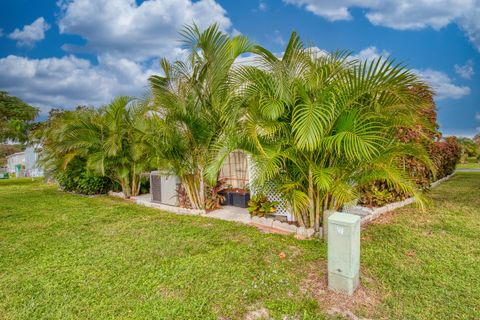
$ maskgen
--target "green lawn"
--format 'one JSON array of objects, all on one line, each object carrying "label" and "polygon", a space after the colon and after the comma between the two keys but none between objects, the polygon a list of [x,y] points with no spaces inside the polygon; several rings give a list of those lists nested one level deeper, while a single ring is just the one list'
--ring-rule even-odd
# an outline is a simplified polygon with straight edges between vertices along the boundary
[{"label": "green lawn", "polygon": [[381,314],[388,315],[390,319],[480,319],[480,173],[457,173],[453,178],[434,189],[431,194],[434,206],[424,213],[414,209],[401,209],[385,219],[385,223],[378,223],[369,226],[362,236],[370,239],[362,244],[362,259],[367,270],[378,277],[378,284],[383,290],[384,298],[380,308]]},{"label": "green lawn", "polygon": [[458,164],[456,168],[459,169],[480,169],[480,163],[476,162],[470,162],[472,163],[468,163]]},{"label": "green lawn", "polygon": [[56,187],[21,179],[0,181],[0,319],[119,319],[242,319],[268,313],[273,319],[282,319],[284,315],[304,319],[328,319],[327,309],[350,308],[354,313],[372,318],[407,319],[474,319],[480,313],[480,221],[480,173],[459,174],[433,191],[434,206],[424,213],[412,208],[401,210],[362,231],[362,288],[352,301],[345,303],[345,297],[336,297],[323,290],[326,245],[318,241],[301,241],[289,236],[264,234],[252,227],[205,218],[170,214],[105,197],[85,197],[61,193]]}]

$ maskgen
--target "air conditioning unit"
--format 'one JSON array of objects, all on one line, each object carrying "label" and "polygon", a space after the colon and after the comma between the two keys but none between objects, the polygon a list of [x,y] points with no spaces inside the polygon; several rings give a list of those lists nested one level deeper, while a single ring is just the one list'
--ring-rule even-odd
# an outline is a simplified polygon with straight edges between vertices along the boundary
[{"label": "air conditioning unit", "polygon": [[152,202],[154,202],[173,206],[177,206],[177,186],[180,182],[180,179],[176,176],[167,174],[163,172],[153,171],[150,175],[150,190],[152,198]]}]

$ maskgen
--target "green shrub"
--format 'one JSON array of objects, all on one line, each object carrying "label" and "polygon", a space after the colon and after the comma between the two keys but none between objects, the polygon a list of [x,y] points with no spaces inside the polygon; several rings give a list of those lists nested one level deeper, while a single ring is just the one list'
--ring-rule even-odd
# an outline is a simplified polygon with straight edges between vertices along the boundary
[{"label": "green shrub", "polygon": [[[149,177],[141,176],[140,179],[140,183],[139,194],[146,194],[150,192],[150,179]],[[118,183],[119,189],[120,190],[122,189]],[[112,190],[114,190],[113,188]]]},{"label": "green shrub", "polygon": [[398,191],[393,188],[389,187],[385,182],[376,181],[375,183],[372,183],[362,188],[360,194],[359,204],[370,207],[380,207],[385,205],[389,203],[401,201],[411,196],[411,195]]},{"label": "green shrub", "polygon": [[276,207],[279,203],[276,201],[269,201],[267,197],[263,194],[262,193],[254,195],[249,201],[248,204],[248,210],[251,215],[252,216],[256,216],[263,217],[272,214],[276,211]]},{"label": "green shrub", "polygon": [[88,195],[101,194],[106,193],[114,187],[110,178],[104,176],[100,176],[86,169],[86,164],[84,160],[76,158],[70,162],[66,169],[56,174],[55,177],[63,191],[74,192]]},{"label": "green shrub", "polygon": [[111,188],[112,184],[109,178],[96,175],[96,174],[87,171],[82,173],[77,181],[78,181],[77,188],[77,192],[84,194],[90,195],[95,194],[103,194],[108,192]]}]

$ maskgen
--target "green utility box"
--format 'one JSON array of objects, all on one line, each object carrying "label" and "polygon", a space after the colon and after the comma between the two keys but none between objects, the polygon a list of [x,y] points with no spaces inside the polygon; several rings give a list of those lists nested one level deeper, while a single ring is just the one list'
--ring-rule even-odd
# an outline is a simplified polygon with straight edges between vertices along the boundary
[{"label": "green utility box", "polygon": [[352,295],[358,286],[359,282],[360,252],[360,216],[337,212],[329,216],[328,221],[328,287],[332,290]]}]

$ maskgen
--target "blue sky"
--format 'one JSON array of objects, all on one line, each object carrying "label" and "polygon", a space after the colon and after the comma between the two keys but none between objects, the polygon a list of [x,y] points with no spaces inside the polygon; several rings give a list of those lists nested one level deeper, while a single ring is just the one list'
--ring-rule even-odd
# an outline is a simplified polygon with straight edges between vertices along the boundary
[{"label": "blue sky", "polygon": [[472,136],[480,131],[480,0],[364,0],[244,0],[240,1],[210,0],[149,0],[145,1],[123,0],[55,0],[49,1],[1,0],[0,7],[0,90],[6,90],[39,107],[44,115],[52,107],[72,108],[79,104],[98,105],[108,102],[113,96],[121,94],[142,95],[147,89],[146,82],[148,75],[159,72],[158,57],[177,58],[182,54],[178,41],[178,31],[183,25],[194,21],[202,27],[214,22],[231,34],[241,32],[273,51],[281,53],[292,31],[297,31],[305,42],[326,50],[347,49],[358,58],[367,59],[387,54],[409,65],[435,89],[439,123],[444,134]]}]

